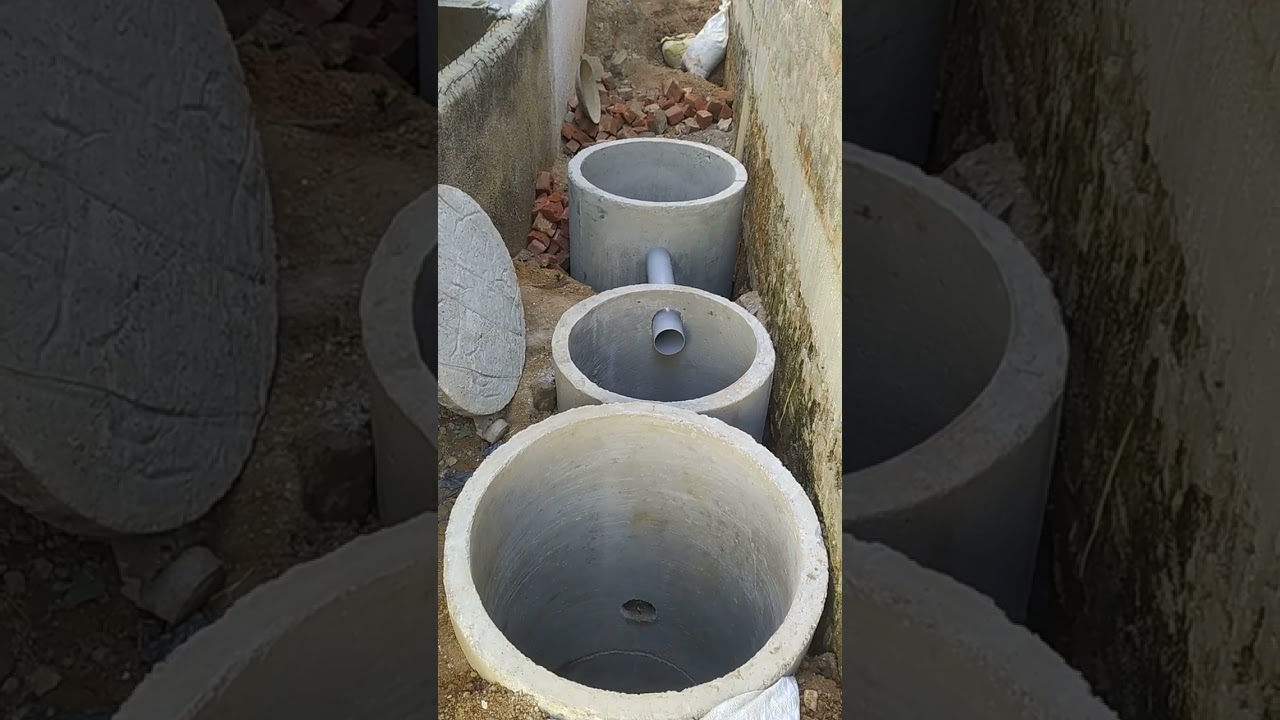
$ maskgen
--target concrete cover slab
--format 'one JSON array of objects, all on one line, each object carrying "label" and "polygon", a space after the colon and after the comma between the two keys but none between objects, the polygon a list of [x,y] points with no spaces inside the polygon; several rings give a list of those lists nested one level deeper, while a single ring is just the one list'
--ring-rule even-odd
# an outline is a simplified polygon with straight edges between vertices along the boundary
[{"label": "concrete cover slab", "polygon": [[219,10],[212,0],[175,4],[108,0],[85,4],[17,0],[0,5],[0,86],[5,87],[0,109],[0,353],[0,492],[34,514],[69,531],[100,535],[165,531],[197,518],[223,495],[238,475],[254,440],[274,366],[277,319],[275,249],[268,192],[246,87]]},{"label": "concrete cover slab", "polygon": [[523,367],[525,351],[523,306],[512,262],[497,229],[482,208],[464,192],[455,187],[440,184],[438,221],[439,287],[438,321],[439,325],[439,402],[451,410],[471,417],[496,413],[507,405],[515,393]]}]

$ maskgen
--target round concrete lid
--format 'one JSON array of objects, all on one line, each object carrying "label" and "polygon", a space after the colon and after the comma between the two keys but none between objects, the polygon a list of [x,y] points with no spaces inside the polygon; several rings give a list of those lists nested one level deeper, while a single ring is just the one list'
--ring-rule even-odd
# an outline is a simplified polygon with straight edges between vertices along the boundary
[{"label": "round concrete lid", "polygon": [[438,392],[439,402],[452,411],[471,416],[495,414],[509,403],[517,388],[525,357],[525,328],[522,301],[513,266],[499,232],[482,208],[467,194],[454,186],[440,185],[439,190],[438,225],[439,287],[438,318]]}]

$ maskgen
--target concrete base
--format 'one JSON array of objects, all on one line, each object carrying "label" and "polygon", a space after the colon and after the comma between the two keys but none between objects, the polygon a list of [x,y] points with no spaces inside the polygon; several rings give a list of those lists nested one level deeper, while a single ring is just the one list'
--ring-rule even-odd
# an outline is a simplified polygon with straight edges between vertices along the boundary
[{"label": "concrete base", "polygon": [[434,187],[404,208],[395,218],[373,255],[361,295],[362,339],[371,370],[371,411],[379,516],[384,524],[392,524],[437,507],[437,388],[433,345],[436,335],[436,236],[430,231],[437,214],[437,192]]},{"label": "concrete base", "polygon": [[882,542],[993,597],[1016,620],[1025,614],[1051,468],[1068,354],[1066,337],[1048,279],[1007,227],[956,190],[899,161],[846,144],[844,162],[847,232],[844,323],[847,348],[844,375],[852,379],[844,399],[849,412],[844,433],[843,526],[863,538]]},{"label": "concrete base", "polygon": [[214,624],[196,634],[144,680],[115,716],[115,720],[189,720],[305,718],[309,720],[396,720],[435,717],[437,696],[436,675],[429,662],[436,652],[435,583],[437,516],[430,512],[400,526],[357,539],[325,557],[297,567],[248,594]]},{"label": "concrete base", "polygon": [[[764,326],[743,308],[709,292],[673,285],[634,285],[605,292],[578,303],[561,317],[552,339],[552,354],[556,369],[557,408],[562,411],[584,405],[642,400],[660,402],[720,419],[762,440],[775,362],[774,349]],[[653,315],[664,308],[678,310],[685,326],[685,348],[675,355],[663,355],[655,350],[651,327]]]},{"label": "concrete base", "polygon": [[746,170],[734,157],[716,148],[698,143],[658,138],[641,138],[608,142],[579,152],[568,164],[570,236],[574,244],[570,275],[599,292],[646,282],[646,254],[653,247],[665,248],[672,255],[674,275],[679,284],[698,288],[725,297],[729,296],[741,229]]},{"label": "concrete base", "polygon": [[862,543],[845,534],[843,557],[845,630],[853,640],[854,652],[845,655],[843,708],[846,716],[869,720],[921,720],[928,717],[961,720],[1116,720],[1116,716],[1097,699],[1080,675],[1030,632],[1010,622],[988,599],[946,577],[923,568],[902,555],[881,545]]},{"label": "concrete base", "polygon": [[812,637],[825,601],[828,565],[816,514],[800,486],[775,457],[744,433],[717,420],[683,410],[650,403],[625,403],[577,408],[556,415],[516,435],[484,461],[459,496],[446,533],[443,573],[453,628],[472,667],[486,679],[532,696],[548,714],[566,720],[672,720],[701,717],[725,699],[765,688],[796,669]]}]

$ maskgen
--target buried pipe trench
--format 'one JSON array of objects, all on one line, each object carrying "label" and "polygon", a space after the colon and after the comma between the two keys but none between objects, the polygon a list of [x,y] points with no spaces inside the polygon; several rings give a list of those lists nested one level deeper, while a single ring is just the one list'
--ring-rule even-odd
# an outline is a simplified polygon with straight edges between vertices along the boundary
[{"label": "buried pipe trench", "polygon": [[[551,346],[556,378],[557,408],[562,411],[585,405],[634,401],[653,401],[718,418],[762,441],[775,363],[775,351],[765,327],[742,307],[713,293],[681,285],[639,285],[613,289],[583,300],[564,313],[554,329]],[[680,317],[683,347],[677,354],[664,354],[654,348],[656,316],[667,309]]]},{"label": "buried pipe trench", "polygon": [[815,511],[800,486],[775,457],[746,434],[712,418],[654,403],[622,403],[569,409],[518,433],[483,461],[454,504],[445,537],[444,586],[454,631],[472,667],[485,679],[533,697],[545,712],[564,720],[608,717],[617,720],[674,720],[702,716],[727,699],[766,688],[799,668],[825,603],[828,563]]},{"label": "buried pipe trench", "polygon": [[842,554],[844,631],[866,649],[844,654],[843,708],[846,716],[882,720],[918,720],[929,717],[962,720],[1117,720],[1116,715],[1097,699],[1083,678],[1035,635],[1010,621],[988,598],[942,574],[925,569],[907,557],[882,545],[862,542],[845,533]]},{"label": "buried pipe trench", "polygon": [[730,294],[741,226],[747,170],[737,159],[717,148],[699,143],[661,138],[635,138],[599,143],[577,153],[568,164],[570,238],[574,241],[570,276],[599,292],[646,283],[646,255],[652,247],[667,249],[681,284],[726,297]]},{"label": "buried pipe trench", "polygon": [[1049,281],[1010,229],[962,193],[902,162],[845,143],[843,177],[846,196],[858,199],[849,207],[844,271],[846,356],[846,423],[844,432],[843,525],[860,538],[883,543],[992,597],[1015,621],[1025,617],[1053,458],[1068,354],[1067,339]]}]

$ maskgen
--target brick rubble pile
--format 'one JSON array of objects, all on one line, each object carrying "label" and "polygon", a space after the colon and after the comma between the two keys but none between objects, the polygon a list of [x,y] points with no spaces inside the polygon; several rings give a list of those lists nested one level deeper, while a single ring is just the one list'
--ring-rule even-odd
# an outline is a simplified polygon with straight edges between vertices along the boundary
[{"label": "brick rubble pile", "polygon": [[553,265],[565,270],[569,254],[568,198],[565,194],[554,189],[551,173],[544,171],[539,174],[535,182],[535,190],[536,198],[532,207],[532,228],[527,237],[527,249],[535,258],[549,266]]},{"label": "brick rubble pile", "polygon": [[593,123],[575,97],[570,99],[560,132],[565,151],[570,157],[583,148],[610,140],[641,137],[678,136],[706,129],[714,125],[725,132],[732,128],[733,98],[729,91],[720,89],[707,96],[700,95],[672,80],[665,88],[636,91],[626,86],[615,87],[611,75],[606,72],[598,89],[602,109],[600,123]]}]

